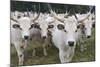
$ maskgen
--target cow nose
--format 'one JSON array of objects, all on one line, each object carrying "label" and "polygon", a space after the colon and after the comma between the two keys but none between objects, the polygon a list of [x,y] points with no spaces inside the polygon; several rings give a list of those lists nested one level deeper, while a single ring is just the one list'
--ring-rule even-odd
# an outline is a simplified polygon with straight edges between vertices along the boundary
[{"label": "cow nose", "polygon": [[43,39],[46,39],[46,36],[43,36]]},{"label": "cow nose", "polygon": [[29,37],[30,36],[24,36],[24,38],[26,41]]},{"label": "cow nose", "polygon": [[68,43],[70,47],[74,46],[74,42],[73,41],[69,41]]},{"label": "cow nose", "polygon": [[87,36],[87,38],[90,38],[92,36]]}]

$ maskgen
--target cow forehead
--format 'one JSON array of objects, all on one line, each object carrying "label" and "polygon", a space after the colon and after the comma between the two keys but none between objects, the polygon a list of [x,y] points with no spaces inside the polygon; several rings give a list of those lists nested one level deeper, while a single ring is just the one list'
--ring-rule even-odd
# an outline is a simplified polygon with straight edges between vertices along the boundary
[{"label": "cow forehead", "polygon": [[48,23],[46,22],[40,22],[42,23],[38,23],[40,24],[40,28],[43,29],[47,29],[48,27]]},{"label": "cow forehead", "polygon": [[65,29],[68,31],[75,31],[77,28],[77,22],[75,18],[73,17],[71,17],[65,20]]},{"label": "cow forehead", "polygon": [[30,18],[26,17],[23,17],[19,19],[20,28],[21,27],[26,29],[30,27],[31,23],[32,23]]},{"label": "cow forehead", "polygon": [[28,17],[21,17],[19,20],[19,22],[30,22],[32,20]]},{"label": "cow forehead", "polygon": [[65,24],[66,22],[73,23],[77,23],[77,21],[75,17],[76,16],[69,16],[69,17],[65,19]]},{"label": "cow forehead", "polygon": [[47,29],[49,24],[52,22],[52,18],[51,17],[45,18],[44,17],[40,20],[39,25],[40,23],[40,28],[45,29]]},{"label": "cow forehead", "polygon": [[68,31],[75,31],[77,29],[77,25],[74,23],[69,23],[69,22],[65,24],[65,29]]},{"label": "cow forehead", "polygon": [[54,22],[56,20],[52,17],[48,16],[45,20],[45,22],[50,23]]}]

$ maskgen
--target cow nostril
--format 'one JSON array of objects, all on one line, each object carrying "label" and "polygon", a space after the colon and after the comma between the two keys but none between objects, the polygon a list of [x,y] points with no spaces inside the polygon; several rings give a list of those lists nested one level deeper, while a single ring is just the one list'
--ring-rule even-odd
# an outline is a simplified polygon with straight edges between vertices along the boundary
[{"label": "cow nostril", "polygon": [[87,36],[87,38],[90,38],[92,36]]},{"label": "cow nostril", "polygon": [[26,40],[30,37],[28,36],[24,36],[24,40],[25,38]]},{"label": "cow nostril", "polygon": [[43,36],[43,39],[46,39],[46,36]]},{"label": "cow nostril", "polygon": [[69,41],[68,43],[70,47],[74,46],[74,42],[73,41]]}]

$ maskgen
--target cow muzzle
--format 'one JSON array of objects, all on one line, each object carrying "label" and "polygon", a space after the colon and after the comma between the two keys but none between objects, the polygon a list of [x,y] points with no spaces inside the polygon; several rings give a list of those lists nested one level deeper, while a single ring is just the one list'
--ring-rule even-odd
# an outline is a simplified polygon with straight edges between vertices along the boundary
[{"label": "cow muzzle", "polygon": [[29,39],[29,36],[24,36],[24,39],[27,40]]},{"label": "cow muzzle", "polygon": [[71,47],[75,46],[74,45],[74,41],[68,41],[68,45]]}]

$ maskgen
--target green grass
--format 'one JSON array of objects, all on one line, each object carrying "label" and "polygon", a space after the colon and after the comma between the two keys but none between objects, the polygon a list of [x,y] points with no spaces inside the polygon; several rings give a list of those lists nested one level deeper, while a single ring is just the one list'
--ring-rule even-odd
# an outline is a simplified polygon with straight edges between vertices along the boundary
[{"label": "green grass", "polygon": [[[36,49],[36,55],[38,55],[33,57],[32,55],[32,51],[33,47],[32,42],[29,47],[27,49],[25,53],[25,60],[24,65],[38,65],[42,64],[40,65],[47,64],[56,64],[60,63],[59,57],[58,54],[58,49],[53,46],[48,48],[47,50],[48,54],[48,56],[43,56],[43,53],[42,48],[40,48]],[[77,45],[75,50],[75,54],[72,60],[72,62],[82,62],[95,61],[95,30],[93,29],[92,37],[89,39],[88,38],[84,44],[86,47],[86,51],[85,49],[82,53],[80,50],[80,45]],[[11,47],[11,64],[16,65],[18,64],[18,59],[17,54],[14,47]]]}]

